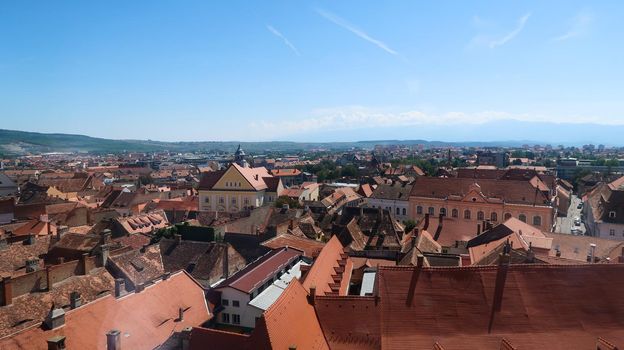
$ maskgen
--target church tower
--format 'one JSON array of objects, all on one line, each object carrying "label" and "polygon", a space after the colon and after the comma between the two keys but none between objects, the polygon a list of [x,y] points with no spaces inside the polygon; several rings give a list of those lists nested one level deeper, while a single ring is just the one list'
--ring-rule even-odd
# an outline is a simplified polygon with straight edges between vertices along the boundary
[{"label": "church tower", "polygon": [[244,152],[239,144],[237,149],[234,155],[234,162],[238,164],[240,166],[245,168],[249,166],[246,160],[245,159],[245,152]]}]

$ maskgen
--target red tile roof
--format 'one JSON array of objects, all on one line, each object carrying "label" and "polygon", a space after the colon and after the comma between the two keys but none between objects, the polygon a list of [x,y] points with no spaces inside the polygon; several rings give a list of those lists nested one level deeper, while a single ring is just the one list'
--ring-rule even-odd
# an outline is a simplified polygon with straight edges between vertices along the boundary
[{"label": "red tile roof", "polygon": [[322,295],[334,294],[341,295],[347,295],[352,271],[353,267],[353,263],[347,255],[337,236],[333,236],[322,249],[303,281],[303,285],[308,292],[312,287],[316,287],[316,295]]},{"label": "red tile roof", "polygon": [[326,244],[309,238],[299,237],[292,234],[282,234],[261,243],[264,246],[273,249],[277,249],[285,247],[291,247],[303,251],[303,255],[310,258],[317,255]]},{"label": "red tile roof", "polygon": [[[153,349],[165,342],[172,334],[190,326],[197,326],[208,320],[211,316],[207,307],[203,290],[185,271],[173,275],[166,280],[159,281],[139,293],[134,293],[118,299],[110,295],[76,309],[66,312],[64,326],[53,330],[45,330],[40,327],[31,328],[12,337],[0,340],[0,348],[8,350],[20,349],[37,350],[48,350],[46,340],[54,336],[61,335],[66,336],[66,345],[68,349],[106,349],[106,332],[115,329],[121,332],[121,349]],[[179,308],[185,309],[183,320],[178,320]]]}]

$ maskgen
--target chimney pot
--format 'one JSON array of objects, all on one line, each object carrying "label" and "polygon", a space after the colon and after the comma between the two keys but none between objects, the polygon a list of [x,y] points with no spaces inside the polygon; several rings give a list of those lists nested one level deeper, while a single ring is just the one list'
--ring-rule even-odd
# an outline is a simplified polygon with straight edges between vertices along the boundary
[{"label": "chimney pot", "polygon": [[65,311],[61,308],[53,308],[48,314],[44,322],[46,322],[45,323],[49,330],[55,329],[64,325],[65,323]]},{"label": "chimney pot", "polygon": [[311,305],[314,305],[315,303],[316,287],[314,286],[310,286],[309,291],[309,301]]},{"label": "chimney pot", "polygon": [[70,295],[70,305],[71,309],[75,309],[81,306],[81,296],[79,292],[75,291],[72,291]]},{"label": "chimney pot", "polygon": [[184,308],[180,307],[179,306],[178,313],[178,322],[182,322],[184,319]]},{"label": "chimney pot", "polygon": [[121,332],[118,330],[112,330],[107,333],[106,332],[107,342],[107,350],[121,350]]}]

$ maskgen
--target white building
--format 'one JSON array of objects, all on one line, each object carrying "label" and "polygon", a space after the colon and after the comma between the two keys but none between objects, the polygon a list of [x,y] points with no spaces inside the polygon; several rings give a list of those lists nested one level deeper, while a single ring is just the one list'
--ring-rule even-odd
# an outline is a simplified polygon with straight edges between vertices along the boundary
[{"label": "white building", "polygon": [[263,313],[280,295],[293,278],[301,276],[300,266],[308,264],[301,260],[303,251],[287,247],[273,250],[258,259],[214,287],[214,290],[221,293],[221,309],[215,317],[218,324],[231,325],[246,328],[254,328],[257,321]]},{"label": "white building", "polygon": [[397,182],[392,185],[384,184],[379,185],[373,192],[371,196],[367,200],[367,207],[385,209],[392,213],[397,220],[404,221],[409,219],[409,198],[412,187],[411,185],[407,185]]}]

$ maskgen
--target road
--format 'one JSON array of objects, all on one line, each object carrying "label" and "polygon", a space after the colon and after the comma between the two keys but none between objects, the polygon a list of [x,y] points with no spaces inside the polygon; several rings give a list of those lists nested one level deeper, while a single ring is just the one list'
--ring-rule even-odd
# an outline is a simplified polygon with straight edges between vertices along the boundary
[{"label": "road", "polygon": [[581,230],[582,234],[585,234],[586,229],[584,224],[582,222],[580,226],[574,226],[574,218],[581,217],[581,209],[576,208],[580,202],[581,204],[581,199],[576,196],[577,195],[572,195],[572,202],[570,206],[566,217],[557,217],[556,222],[557,222],[555,232],[565,233],[570,234],[572,228],[577,228]]}]

